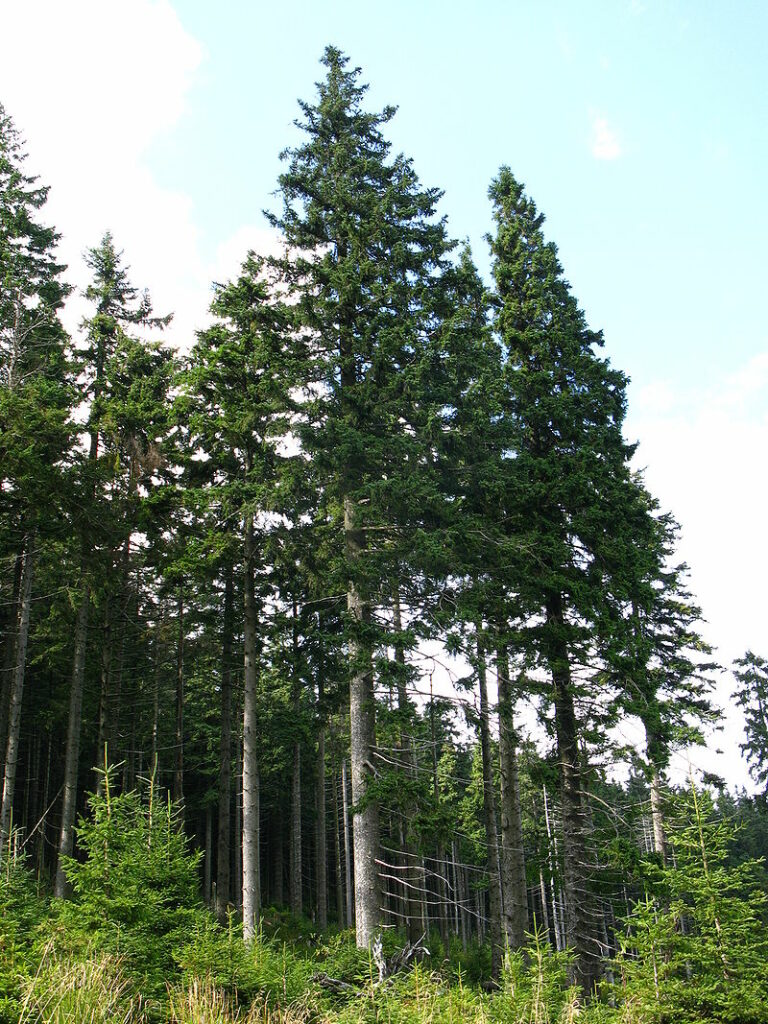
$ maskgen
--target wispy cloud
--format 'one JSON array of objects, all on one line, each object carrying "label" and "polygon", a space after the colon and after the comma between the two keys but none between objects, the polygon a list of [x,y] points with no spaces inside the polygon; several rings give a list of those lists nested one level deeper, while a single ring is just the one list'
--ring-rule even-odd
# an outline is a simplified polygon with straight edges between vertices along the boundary
[{"label": "wispy cloud", "polygon": [[605,118],[596,114],[592,119],[591,148],[592,156],[598,160],[610,161],[618,159],[622,154],[622,149],[618,137]]}]

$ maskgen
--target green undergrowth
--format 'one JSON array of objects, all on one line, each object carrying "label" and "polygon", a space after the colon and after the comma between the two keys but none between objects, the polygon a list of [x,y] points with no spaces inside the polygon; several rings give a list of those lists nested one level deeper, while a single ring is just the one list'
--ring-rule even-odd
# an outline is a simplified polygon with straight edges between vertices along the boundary
[{"label": "green undergrowth", "polygon": [[[0,1024],[389,1024],[743,1024],[768,1024],[768,944],[764,895],[758,884],[758,865],[750,861],[734,867],[727,860],[732,833],[697,795],[669,836],[675,854],[670,867],[648,864],[645,893],[622,926],[622,949],[607,973],[614,979],[589,1003],[570,982],[571,954],[554,951],[541,935],[532,935],[526,950],[507,954],[498,986],[490,988],[488,948],[453,943],[445,950],[435,937],[426,939],[431,953],[411,968],[380,982],[373,954],[356,948],[352,931],[317,933],[312,923],[273,908],[266,909],[255,942],[245,944],[235,914],[221,926],[199,899],[197,856],[189,851],[173,807],[150,794],[113,797],[106,785],[104,794],[93,798],[89,817],[79,825],[79,858],[66,863],[73,896],[65,901],[48,898],[22,859],[4,861],[0,873]],[[389,930],[381,937],[386,958],[402,946],[405,937]]]}]

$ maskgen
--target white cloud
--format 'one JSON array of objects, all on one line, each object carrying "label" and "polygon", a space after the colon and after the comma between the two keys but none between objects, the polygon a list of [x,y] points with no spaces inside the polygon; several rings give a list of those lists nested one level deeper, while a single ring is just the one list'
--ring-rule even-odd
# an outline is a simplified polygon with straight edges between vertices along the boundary
[{"label": "white cloud", "polygon": [[[765,511],[768,506],[768,475],[764,470],[768,439],[768,351],[757,355],[715,385],[698,391],[676,392],[668,382],[659,381],[631,396],[628,436],[641,440],[636,463],[646,467],[646,480],[651,491],[682,525],[679,556],[690,565],[692,588],[707,620],[703,632],[717,648],[716,657],[726,667],[748,648],[765,651],[765,580],[768,576],[768,545],[765,539]],[[717,760],[717,768],[732,781],[746,782],[746,769],[738,754],[742,719],[730,703],[732,680],[729,673],[722,676],[717,694],[726,712],[725,732],[713,745],[722,746],[727,753]],[[695,766],[706,759],[695,751],[690,754]]]},{"label": "white cloud", "polygon": [[609,125],[607,119],[596,114],[592,119],[591,140],[591,152],[593,157],[598,160],[611,161],[618,159],[622,154],[622,149],[618,138]]},{"label": "white cloud", "polygon": [[[97,244],[107,228],[111,230],[139,287],[149,287],[158,313],[175,312],[172,341],[186,342],[207,299],[207,269],[202,258],[192,202],[182,188],[164,188],[152,176],[145,160],[148,145],[174,126],[184,112],[190,86],[205,55],[202,46],[184,28],[167,0],[122,0],[106,3],[101,0],[28,0],[24,3],[3,5],[3,37],[20,45],[5,46],[0,67],[0,97],[28,144],[27,170],[52,187],[44,218],[62,233],[61,257],[69,264],[68,279],[81,288],[89,277],[81,258],[84,250]],[[72,328],[82,314],[83,304],[74,301],[67,322]],[[24,38],[34,38],[34,60],[30,60]]]}]

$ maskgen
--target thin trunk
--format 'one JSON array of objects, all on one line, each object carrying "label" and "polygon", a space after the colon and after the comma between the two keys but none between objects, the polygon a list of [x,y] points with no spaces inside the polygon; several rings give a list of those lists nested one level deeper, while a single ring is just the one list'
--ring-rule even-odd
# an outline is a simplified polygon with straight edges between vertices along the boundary
[{"label": "thin trunk", "polygon": [[[393,629],[397,635],[394,647],[400,729],[399,742],[402,770],[411,778],[415,773],[415,761],[413,756],[411,731],[409,727],[411,719],[411,709],[407,691],[407,671],[404,645],[399,635],[402,631],[402,622],[399,586],[394,587],[393,604]],[[403,853],[403,860],[402,911],[406,921],[406,928],[409,941],[413,943],[417,942],[423,933],[421,915],[418,902],[414,898],[414,893],[410,886],[414,884],[415,876],[413,869],[416,859],[416,850],[410,836],[409,824],[414,812],[411,800],[402,807],[401,824],[401,846]]]},{"label": "thin trunk", "polygon": [[492,976],[497,979],[500,973],[503,950],[502,914],[498,842],[490,731],[490,719],[487,689],[485,656],[479,632],[477,638],[477,668],[480,704],[480,727],[483,774],[483,802],[484,820],[487,849],[487,867],[489,886],[489,925],[492,955]]},{"label": "thin trunk", "polygon": [[234,624],[234,591],[232,566],[228,564],[225,580],[221,673],[221,699],[219,765],[216,902],[215,911],[220,922],[225,923],[230,897],[230,858],[231,807],[232,711],[232,651]]},{"label": "thin trunk", "polygon": [[343,825],[341,819],[338,792],[339,779],[334,772],[333,777],[332,795],[334,824],[335,883],[336,889],[336,909],[337,924],[340,929],[344,923],[344,893],[340,835]]},{"label": "thin trunk", "polygon": [[254,583],[255,551],[253,516],[249,511],[245,519],[244,558],[244,697],[243,728],[243,836],[242,841],[243,877],[243,934],[246,942],[252,941],[256,934],[261,908],[260,865],[260,783],[258,753],[258,691],[257,630],[257,613]]},{"label": "thin trunk", "polygon": [[0,857],[10,836],[17,769],[18,765],[22,705],[30,620],[35,557],[35,533],[31,530],[26,539],[19,598],[14,667],[9,700],[8,727],[2,800],[0,811]]},{"label": "thin trunk", "polygon": [[[116,663],[110,675],[109,702],[108,720],[109,724],[109,760],[113,765],[123,761],[123,790],[128,790],[132,785],[133,767],[131,761],[135,747],[134,742],[129,742],[129,751],[123,749],[121,730],[122,693],[126,656],[126,642],[128,631],[132,611],[138,616],[138,611],[136,595],[129,584],[130,558],[131,541],[128,535],[123,544],[119,570],[120,578],[120,594],[119,617],[117,623],[117,635],[118,639]],[[135,709],[131,707],[131,728],[135,730]],[[129,497],[135,490],[132,473],[129,485]],[[114,629],[112,643],[114,644]],[[129,699],[128,706],[132,707]]]},{"label": "thin trunk", "polygon": [[285,872],[284,857],[283,812],[278,811],[277,822],[273,824],[272,835],[272,844],[274,852],[273,860],[274,870],[274,883],[273,902],[278,906],[284,906],[284,876]]},{"label": "thin trunk", "polygon": [[[290,911],[297,917],[303,913],[302,823],[301,750],[300,731],[297,727],[293,744],[293,761],[291,781],[291,822],[289,842],[290,871],[289,876]],[[292,650],[293,654],[292,675],[292,701],[294,720],[297,726],[300,720],[300,692],[298,633],[298,611],[295,594],[292,598]]]},{"label": "thin trunk", "polygon": [[242,911],[242,824],[243,784],[242,737],[238,734],[235,744],[235,781],[234,804],[234,821],[233,825],[234,843],[232,869],[232,892],[234,904],[237,909]]},{"label": "thin trunk", "polygon": [[545,821],[547,836],[547,851],[552,904],[553,922],[557,951],[562,951],[565,945],[563,931],[558,910],[558,906],[554,866],[557,855],[556,840],[553,841],[553,832],[550,822],[548,796],[546,786],[543,786],[543,798]]},{"label": "thin trunk", "polygon": [[[540,864],[539,871],[539,886],[540,900],[542,912],[542,923],[545,931],[550,940],[553,936],[550,926],[545,879],[544,878],[543,868]],[[556,946],[560,944],[556,942]]]},{"label": "thin trunk", "polygon": [[203,894],[206,905],[210,906],[211,902],[212,868],[212,845],[213,818],[211,805],[209,804],[205,808],[204,871]]},{"label": "thin trunk", "polygon": [[317,752],[315,818],[315,865],[316,887],[316,922],[319,929],[326,930],[328,922],[327,850],[326,772],[325,755],[325,735],[323,677],[321,668],[318,677],[318,712],[319,716]]},{"label": "thin trunk", "polygon": [[346,766],[346,760],[342,760],[342,798],[345,856],[345,886],[346,908],[346,921],[348,929],[354,926],[354,907],[352,885],[352,849],[350,831],[350,821],[348,799],[348,788]]},{"label": "thin trunk", "polygon": [[75,627],[74,654],[69,707],[68,727],[65,759],[62,810],[54,895],[62,899],[67,894],[68,888],[64,867],[64,858],[72,856],[74,841],[74,828],[76,808],[79,754],[88,621],[90,604],[90,585],[85,583]]},{"label": "thin trunk", "polygon": [[41,808],[40,817],[40,823],[37,834],[36,849],[35,856],[37,865],[38,881],[41,877],[44,867],[47,832],[47,815],[49,808],[49,803],[51,768],[51,746],[50,735],[46,734],[46,765],[40,804]]},{"label": "thin trunk", "polygon": [[303,912],[303,902],[302,829],[301,759],[301,745],[297,739],[293,745],[293,763],[291,779],[291,801],[289,851],[289,893],[291,913],[299,917]]},{"label": "thin trunk", "polygon": [[101,668],[99,713],[96,773],[96,789],[100,794],[103,790],[105,781],[104,776],[110,757],[115,752],[110,743],[111,728],[110,721],[110,680],[112,656],[112,627],[110,607],[111,603],[108,597],[104,604],[104,621],[101,652]]},{"label": "thin trunk", "polygon": [[561,792],[563,827],[563,872],[566,932],[568,943],[576,954],[572,979],[590,995],[601,974],[596,928],[597,915],[590,889],[584,825],[581,760],[578,741],[579,733],[575,709],[568,648],[564,635],[565,625],[562,596],[556,593],[548,598],[546,607],[548,643],[547,656],[552,677],[555,712],[555,722],[561,778]]},{"label": "thin trunk", "polygon": [[528,921],[527,886],[523,842],[522,812],[520,800],[519,781],[513,709],[513,699],[507,651],[500,647],[497,653],[500,777],[501,791],[501,869],[503,920],[507,944],[512,950],[524,947]]},{"label": "thin trunk", "polygon": [[[8,734],[8,721],[10,708],[11,692],[13,685],[17,633],[23,569],[25,559],[23,551],[14,559],[14,579],[6,629],[3,656],[2,681],[0,688],[0,756],[5,756]],[[0,773],[4,774],[5,766],[0,764]]]},{"label": "thin trunk", "polygon": [[185,635],[184,612],[184,590],[180,589],[178,597],[178,622],[175,711],[176,711],[175,728],[173,799],[183,810],[184,794],[183,780],[184,768],[184,645]]},{"label": "thin trunk", "polygon": [[150,771],[153,781],[159,784],[159,767],[158,763],[159,743],[159,715],[160,693],[160,681],[164,666],[165,644],[165,606],[161,605],[160,621],[156,631],[155,648],[155,661],[153,677],[153,705],[151,735],[151,752]]},{"label": "thin trunk", "polygon": [[[371,946],[381,926],[381,894],[377,862],[379,855],[379,817],[377,800],[368,798],[368,780],[376,745],[374,684],[370,642],[363,637],[370,618],[370,606],[359,590],[354,580],[350,578],[346,603],[353,624],[349,645],[350,677],[350,749],[353,813],[354,868],[356,941],[359,949]],[[344,503],[344,527],[347,555],[351,568],[355,571],[365,546],[364,534],[356,524],[356,509],[348,496]]]}]

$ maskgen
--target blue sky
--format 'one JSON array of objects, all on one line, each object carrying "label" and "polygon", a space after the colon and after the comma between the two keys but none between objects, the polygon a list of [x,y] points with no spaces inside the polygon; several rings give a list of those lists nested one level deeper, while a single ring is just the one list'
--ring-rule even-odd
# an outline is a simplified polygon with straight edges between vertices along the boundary
[{"label": "blue sky", "polygon": [[[654,380],[659,365],[702,382],[716,378],[737,360],[752,354],[765,330],[758,297],[763,289],[768,210],[762,173],[767,161],[768,84],[765,67],[768,9],[765,4],[679,3],[405,3],[298,2],[213,5],[195,0],[175,5],[183,26],[204,44],[207,55],[189,95],[189,106],[174,131],[153,143],[148,162],[169,187],[183,179],[208,244],[258,216],[275,186],[279,151],[295,138],[296,97],[312,97],[323,45],[333,41],[363,68],[372,106],[395,103],[400,111],[390,130],[394,146],[412,157],[423,182],[445,189],[444,208],[454,235],[469,238],[481,267],[488,261],[483,236],[489,225],[487,185],[501,163],[508,163],[544,212],[571,281],[594,326],[605,328],[609,351],[638,385]],[[592,154],[601,124],[604,143],[602,160]]]},{"label": "blue sky", "polygon": [[[63,233],[62,250],[75,285],[87,281],[80,254],[110,227],[132,267],[135,283],[151,288],[159,312],[175,311],[171,341],[186,348],[205,319],[211,281],[234,275],[247,250],[276,245],[261,215],[276,185],[279,151],[296,140],[297,97],[312,99],[323,47],[333,42],[362,67],[372,107],[400,106],[389,132],[394,147],[410,156],[424,184],[445,189],[442,207],[454,236],[469,239],[480,268],[487,272],[488,185],[501,163],[508,163],[547,217],[547,228],[592,327],[604,329],[607,355],[632,378],[627,434],[641,442],[638,457],[651,489],[682,523],[680,555],[692,566],[692,584],[708,618],[707,633],[725,664],[750,646],[768,656],[765,588],[768,566],[764,521],[768,498],[768,329],[764,310],[768,208],[764,179],[768,156],[768,4],[761,2],[614,0],[610,2],[368,2],[291,0],[281,3],[193,0],[0,0],[5,47],[0,65],[0,98],[27,138],[30,168],[52,187],[47,216]],[[728,715],[719,767],[735,783],[747,778],[736,754],[740,722],[729,706],[730,679],[724,675],[718,692]],[[74,299],[68,319],[75,330],[81,308]]]}]

